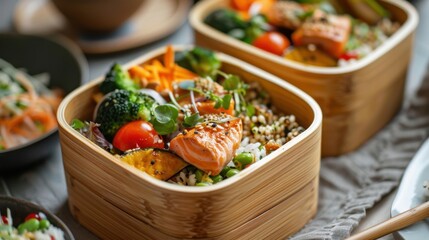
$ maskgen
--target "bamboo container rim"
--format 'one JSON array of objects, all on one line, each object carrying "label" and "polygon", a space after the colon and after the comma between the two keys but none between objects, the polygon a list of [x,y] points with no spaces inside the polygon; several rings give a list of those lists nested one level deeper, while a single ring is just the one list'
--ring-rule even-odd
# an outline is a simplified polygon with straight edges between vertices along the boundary
[{"label": "bamboo container rim", "polygon": [[328,75],[335,74],[345,74],[357,71],[369,65],[395,47],[408,36],[417,26],[419,19],[416,9],[407,1],[389,0],[381,0],[395,6],[405,11],[407,19],[396,32],[385,41],[382,45],[378,47],[372,52],[363,58],[354,63],[345,66],[329,67],[321,67],[308,65],[304,65],[288,59],[268,53],[249,44],[240,41],[229,36],[209,26],[203,22],[208,10],[213,9],[221,3],[227,0],[204,0],[206,1],[201,1],[191,10],[189,19],[191,26],[199,31],[210,35],[215,39],[222,42],[226,42],[233,47],[244,50],[268,61],[271,61],[284,66],[306,72],[310,72],[318,74]]},{"label": "bamboo container rim", "polygon": [[[243,61],[217,51],[216,54],[222,62],[228,63],[260,77],[284,89],[286,89],[306,102],[313,112],[313,120],[309,127],[296,137],[283,145],[278,149],[267,156],[248,167],[233,178],[227,179],[211,186],[193,187],[177,185],[156,179],[136,168],[120,161],[115,157],[86,138],[72,128],[65,118],[65,111],[69,102],[73,99],[77,97],[89,88],[96,87],[105,77],[101,76],[86,84],[81,86],[66,96],[59,106],[57,113],[58,122],[60,129],[65,131],[76,139],[81,139],[83,143],[87,144],[92,150],[99,153],[105,158],[110,160],[115,163],[117,167],[138,176],[143,180],[151,184],[153,188],[161,188],[168,191],[183,193],[205,193],[219,191],[236,183],[243,177],[251,173],[256,169],[262,166],[266,163],[277,157],[283,152],[288,150],[301,141],[308,137],[320,127],[322,122],[322,113],[321,109],[315,100],[307,94],[301,90],[287,82],[279,78]],[[165,47],[161,47],[123,65],[123,68],[127,69],[134,65],[141,64],[158,57],[165,53]],[[193,45],[172,45],[175,51],[182,51],[193,47]]]}]

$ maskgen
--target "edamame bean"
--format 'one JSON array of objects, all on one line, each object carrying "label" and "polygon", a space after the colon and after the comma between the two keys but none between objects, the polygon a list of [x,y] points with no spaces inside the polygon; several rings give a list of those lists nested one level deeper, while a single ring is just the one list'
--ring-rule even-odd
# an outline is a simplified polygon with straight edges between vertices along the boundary
[{"label": "edamame bean", "polygon": [[42,219],[40,222],[40,224],[39,229],[41,230],[49,228],[50,224],[50,222],[46,219]]},{"label": "edamame bean", "polygon": [[211,178],[213,181],[213,183],[217,183],[223,180],[223,177],[220,175],[215,175],[217,176],[212,176]]},{"label": "edamame bean", "polygon": [[201,183],[196,183],[195,187],[196,186],[209,186],[213,184],[206,182],[199,182]]},{"label": "edamame bean", "polygon": [[25,232],[25,231],[29,232],[33,232],[39,229],[40,224],[39,220],[35,219],[31,219],[23,223],[18,226],[18,232],[21,234]]},{"label": "edamame bean", "polygon": [[229,166],[225,166],[222,170],[220,174],[222,177],[226,177],[226,173],[231,169]]},{"label": "edamame bean", "polygon": [[201,182],[202,180],[202,178],[204,174],[204,172],[198,169],[197,169],[195,173],[195,175],[197,182]]},{"label": "edamame bean", "polygon": [[229,178],[235,175],[240,172],[238,169],[231,169],[226,173],[226,177]]},{"label": "edamame bean", "polygon": [[246,166],[255,162],[255,159],[254,154],[248,152],[244,152],[235,156],[233,160],[234,165],[240,170],[244,169]]}]

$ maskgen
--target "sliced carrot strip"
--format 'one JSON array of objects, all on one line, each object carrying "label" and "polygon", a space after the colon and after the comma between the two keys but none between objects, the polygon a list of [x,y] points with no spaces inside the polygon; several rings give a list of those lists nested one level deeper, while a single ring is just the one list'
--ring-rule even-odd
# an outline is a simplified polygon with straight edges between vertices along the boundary
[{"label": "sliced carrot strip", "polygon": [[164,63],[165,67],[169,69],[174,67],[173,66],[175,65],[174,60],[174,51],[172,46],[170,45],[168,45],[166,51],[166,53],[164,55]]}]

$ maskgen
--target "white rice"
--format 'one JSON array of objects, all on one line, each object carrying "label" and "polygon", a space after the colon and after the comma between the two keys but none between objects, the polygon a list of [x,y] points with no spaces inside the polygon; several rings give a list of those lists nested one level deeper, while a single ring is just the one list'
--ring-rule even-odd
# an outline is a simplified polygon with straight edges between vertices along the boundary
[{"label": "white rice", "polygon": [[[10,236],[10,239],[23,240],[52,240],[51,235],[56,240],[64,240],[64,232],[60,229],[56,227],[51,225],[47,229],[35,231],[33,232],[26,232],[22,234],[19,234],[17,229],[13,228],[12,232],[8,233],[6,233],[9,238]],[[0,239],[3,239],[1,232],[0,234]]]},{"label": "white rice", "polygon": [[196,181],[196,176],[194,172],[190,171],[189,172],[187,168],[185,168],[171,179],[167,181],[170,183],[186,186],[195,186],[197,179]]},{"label": "white rice", "polygon": [[[236,154],[239,154],[245,152],[251,153],[255,156],[255,160],[258,161],[265,157],[266,155],[265,147],[261,147],[261,143],[259,142],[254,143],[250,143],[249,137],[245,137],[242,141],[239,148],[237,149]],[[233,166],[235,165],[231,162],[227,165],[229,166]]]}]

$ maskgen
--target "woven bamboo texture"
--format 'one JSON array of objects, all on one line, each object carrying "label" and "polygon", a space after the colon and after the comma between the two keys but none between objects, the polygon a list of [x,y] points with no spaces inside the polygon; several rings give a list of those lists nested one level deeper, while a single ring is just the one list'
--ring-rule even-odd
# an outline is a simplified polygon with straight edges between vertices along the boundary
[{"label": "woven bamboo texture", "polygon": [[[58,112],[60,139],[70,201],[70,209],[79,222],[102,238],[108,238],[118,233],[125,234],[123,239],[139,239],[212,238],[235,239],[239,237],[262,236],[285,237],[300,229],[317,211],[317,195],[321,148],[321,127],[322,117],[320,108],[312,98],[295,87],[274,76],[241,61],[223,54],[218,54],[223,63],[223,71],[237,74],[247,81],[258,81],[269,93],[275,106],[282,112],[295,114],[298,122],[306,128],[304,132],[265,158],[233,177],[210,187],[191,187],[179,186],[157,180],[142,172],[120,161],[82,136],[68,125],[74,118],[90,119],[95,106],[92,98],[102,78],[95,80],[69,94],[62,103]],[[161,57],[165,49],[159,49],[130,63],[126,67],[143,63],[151,59]]]},{"label": "woven bamboo texture", "polygon": [[404,85],[413,44],[414,34],[418,21],[418,17],[414,8],[405,1],[384,0],[380,1],[392,14],[395,20],[403,24],[401,28],[382,45],[372,53],[356,63],[345,67],[324,68],[320,67],[307,66],[279,57],[227,36],[203,23],[204,18],[214,10],[227,7],[229,0],[206,0],[200,2],[191,12],[190,21],[193,28],[197,44],[206,47],[217,50],[241,59],[280,77],[303,90],[310,95],[319,103],[323,113],[322,156],[334,156],[343,154],[356,149],[388,123],[401,107],[404,89]]}]

